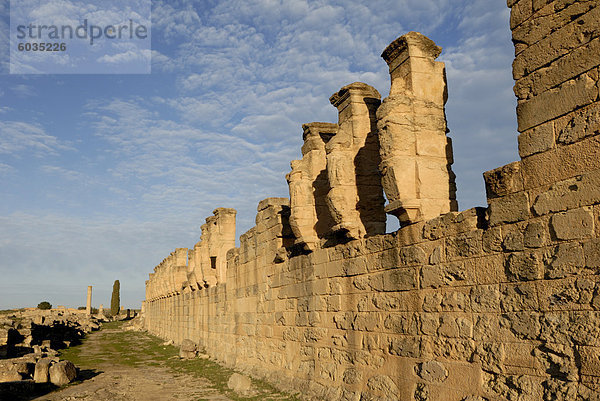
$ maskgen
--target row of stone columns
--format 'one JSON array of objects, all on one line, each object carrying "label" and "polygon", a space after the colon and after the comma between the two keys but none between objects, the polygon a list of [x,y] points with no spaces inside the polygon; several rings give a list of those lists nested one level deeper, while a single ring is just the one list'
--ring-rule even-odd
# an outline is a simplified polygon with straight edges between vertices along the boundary
[{"label": "row of stone columns", "polygon": [[[317,248],[330,238],[341,237],[353,239],[385,232],[386,212],[397,217],[402,225],[433,218],[441,214],[457,210],[455,178],[450,166],[453,162],[451,144],[447,131],[444,107],[447,97],[444,63],[434,61],[442,51],[433,41],[416,32],[410,32],[391,43],[382,55],[389,67],[391,79],[390,95],[382,102],[377,90],[366,84],[358,82],[346,86],[331,96],[330,103],[338,109],[338,123],[312,123],[303,125],[303,159],[291,162],[292,171],[287,175],[290,191],[291,216],[290,223],[298,244],[309,250]],[[384,191],[389,203],[385,205]]]},{"label": "row of stone columns", "polygon": [[182,248],[177,248],[154,269],[154,273],[149,273],[149,278],[146,282],[146,300],[180,293],[185,288],[196,290],[226,282],[227,254],[228,250],[235,247],[235,217],[237,212],[233,209],[223,208],[213,210],[213,216],[206,218],[206,222],[201,227],[202,232],[200,241],[192,249]]}]

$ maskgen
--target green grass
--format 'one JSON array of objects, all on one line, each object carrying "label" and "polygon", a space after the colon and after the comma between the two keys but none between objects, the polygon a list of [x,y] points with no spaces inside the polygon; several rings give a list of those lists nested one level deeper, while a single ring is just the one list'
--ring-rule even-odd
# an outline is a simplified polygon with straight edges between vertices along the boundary
[{"label": "green grass", "polygon": [[[117,321],[104,324],[101,332],[92,334],[93,336],[104,335],[101,349],[91,355],[87,352],[83,352],[89,339],[84,339],[81,344],[61,351],[61,358],[69,360],[79,367],[86,369],[101,369],[101,365],[106,363],[117,364],[134,368],[144,366],[164,366],[170,369],[174,374],[185,374],[208,380],[213,388],[235,401],[254,401],[265,400],[300,401],[297,397],[279,392],[271,385],[263,381],[252,379],[253,384],[258,393],[252,397],[241,397],[227,387],[227,383],[234,370],[223,367],[211,360],[199,358],[188,360],[178,359],[179,349],[171,345],[163,345],[163,340],[149,334],[130,331],[121,331],[106,333],[107,329],[120,329],[124,322]],[[196,401],[204,401],[200,399]]]},{"label": "green grass", "polygon": [[273,399],[284,401],[300,401],[297,397],[280,392],[274,387],[268,383],[261,380],[252,379],[253,386],[258,392],[257,396],[249,397],[241,397],[229,389],[227,385],[229,378],[235,371],[231,369],[223,367],[215,362],[207,359],[195,358],[197,359],[186,360],[172,359],[167,361],[167,365],[174,371],[183,373],[207,379],[213,384],[213,387],[226,396],[236,401],[255,401]]}]

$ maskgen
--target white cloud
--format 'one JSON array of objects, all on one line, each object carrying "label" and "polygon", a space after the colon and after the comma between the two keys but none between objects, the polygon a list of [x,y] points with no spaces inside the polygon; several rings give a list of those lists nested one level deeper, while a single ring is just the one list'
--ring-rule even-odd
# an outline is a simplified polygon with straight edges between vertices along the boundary
[{"label": "white cloud", "polygon": [[29,85],[23,84],[14,85],[11,89],[14,94],[19,97],[30,97],[35,95],[36,93],[33,87]]},{"label": "white cloud", "polygon": [[41,170],[45,173],[59,176],[67,180],[72,181],[83,181],[89,179],[84,174],[78,171],[61,167],[62,166],[42,165]]},{"label": "white cloud", "polygon": [[72,149],[68,144],[51,135],[47,134],[42,126],[25,122],[11,121],[0,121],[0,154],[10,154],[14,156],[21,156],[25,153],[38,156],[51,155],[56,155],[59,151]]},{"label": "white cloud", "polygon": [[151,58],[151,51],[144,49],[137,50],[129,50],[125,52],[101,56],[96,60],[102,63],[113,64],[124,64],[136,62],[143,63],[149,63]]},{"label": "white cloud", "polygon": [[0,163],[0,176],[5,176],[10,174],[16,170],[11,166],[7,164],[3,163]]}]

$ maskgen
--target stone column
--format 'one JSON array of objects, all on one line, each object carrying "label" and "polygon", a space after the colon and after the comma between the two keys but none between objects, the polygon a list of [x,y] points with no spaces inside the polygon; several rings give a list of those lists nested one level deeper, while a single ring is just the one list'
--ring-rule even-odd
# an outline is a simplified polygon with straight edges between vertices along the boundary
[{"label": "stone column", "polygon": [[441,52],[441,48],[420,33],[410,32],[391,43],[381,55],[389,66],[391,81],[390,95],[382,103],[377,112],[380,145],[382,182],[389,204],[385,207],[385,211],[397,217],[402,225],[430,219],[445,213],[457,210],[455,177],[451,169],[452,160],[452,151],[450,139],[446,137],[447,130],[444,107],[447,99],[447,93],[444,63],[434,61]]},{"label": "stone column", "polygon": [[318,245],[321,239],[330,231],[334,224],[327,206],[326,196],[330,189],[326,171],[327,162],[325,145],[337,133],[337,124],[314,122],[303,125],[303,133],[302,160],[295,160],[291,162],[292,171],[286,177],[289,185],[290,199],[290,225],[296,239],[294,244],[300,244],[306,250],[314,250]]},{"label": "stone column", "polygon": [[174,293],[178,293],[182,291],[187,280],[187,274],[188,266],[187,268],[188,258],[188,248],[176,248],[172,255],[172,263],[173,291]]},{"label": "stone column", "polygon": [[227,208],[218,208],[213,211],[213,216],[206,217],[206,223],[201,226],[202,233],[201,240],[194,248],[199,255],[195,261],[196,271],[200,267],[201,274],[206,286],[212,286],[226,281],[227,256],[227,251],[235,247],[235,218],[237,213],[235,209]]},{"label": "stone column", "polygon": [[348,238],[358,238],[368,235],[385,233],[386,218],[383,206],[385,202],[378,167],[380,160],[376,118],[376,111],[380,104],[380,94],[372,87],[363,83],[357,82],[344,87],[338,92],[331,96],[330,103],[339,110],[338,133],[326,144],[328,181],[331,188],[327,196],[328,207],[335,224],[332,231]]},{"label": "stone column", "polygon": [[92,286],[88,286],[87,291],[86,313],[88,316],[91,315],[91,311],[92,307],[91,305],[92,299]]}]

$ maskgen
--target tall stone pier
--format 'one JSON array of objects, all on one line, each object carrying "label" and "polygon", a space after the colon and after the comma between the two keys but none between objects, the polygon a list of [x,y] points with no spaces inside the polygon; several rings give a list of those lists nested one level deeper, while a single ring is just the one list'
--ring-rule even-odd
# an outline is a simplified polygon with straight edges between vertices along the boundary
[{"label": "tall stone pier", "polygon": [[386,48],[382,55],[389,67],[391,82],[390,94],[382,103],[377,112],[380,145],[382,182],[389,204],[385,207],[386,212],[397,217],[402,225],[430,219],[445,213],[457,210],[455,179],[451,166],[453,159],[450,138],[446,137],[447,129],[444,108],[447,98],[447,94],[444,63],[435,61],[441,52],[441,48],[428,38],[417,32],[411,32],[397,39]]},{"label": "tall stone pier", "polygon": [[290,225],[296,239],[295,243],[300,244],[307,250],[313,250],[320,246],[320,242],[327,236],[333,227],[334,223],[327,205],[326,197],[330,189],[327,177],[327,160],[325,146],[337,133],[338,125],[331,123],[313,122],[303,125],[303,133],[302,160],[295,160],[291,162],[292,171],[286,177],[289,185],[290,201]]},{"label": "tall stone pier", "polygon": [[92,307],[92,286],[88,286],[87,291],[86,313],[87,315],[91,315]]},{"label": "tall stone pier", "polygon": [[330,97],[331,104],[338,109],[338,133],[326,144],[327,162],[327,174],[330,187],[326,200],[334,223],[333,232],[351,239],[357,239],[368,235],[383,234],[385,230],[386,218],[383,210],[384,198],[378,167],[380,158],[376,116],[376,111],[380,104],[380,94],[376,89],[364,83],[356,82],[343,87]]}]

